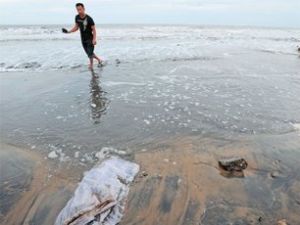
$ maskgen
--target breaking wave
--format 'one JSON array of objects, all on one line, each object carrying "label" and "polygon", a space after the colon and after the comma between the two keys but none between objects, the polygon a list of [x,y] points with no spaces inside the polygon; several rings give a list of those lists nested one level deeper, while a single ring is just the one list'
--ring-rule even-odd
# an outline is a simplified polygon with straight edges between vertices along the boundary
[{"label": "breaking wave", "polygon": [[[238,54],[243,51],[257,51],[280,55],[297,55],[296,46],[300,44],[300,29],[281,29],[243,28],[217,27],[183,26],[162,26],[124,25],[120,26],[114,25],[99,25],[99,43],[96,47],[96,53],[100,53],[110,65],[122,63],[157,62],[180,62],[185,63],[191,61],[208,62],[229,56],[233,54]],[[66,35],[61,33],[61,27],[70,27],[67,25],[49,25],[45,26],[0,26],[0,72],[21,71],[69,70],[71,69],[86,68],[87,59],[81,47],[80,38],[78,33]]]},{"label": "breaking wave", "polygon": [[[52,63],[42,63],[34,61],[30,61],[26,62],[12,64],[0,63],[0,72],[11,72],[32,71],[36,71],[59,70],[64,70],[83,69],[87,68],[87,64],[81,63],[68,63],[68,61],[66,61],[63,65],[62,63],[58,64],[54,61]],[[113,59],[106,61],[106,64],[116,66],[120,64],[141,63],[150,62],[148,63],[159,62],[177,62],[200,61],[207,61],[216,60],[219,58],[215,57],[197,56],[192,56],[190,57],[177,57],[160,59],[144,58],[143,58],[132,60],[124,59],[126,60],[114,59]]]}]

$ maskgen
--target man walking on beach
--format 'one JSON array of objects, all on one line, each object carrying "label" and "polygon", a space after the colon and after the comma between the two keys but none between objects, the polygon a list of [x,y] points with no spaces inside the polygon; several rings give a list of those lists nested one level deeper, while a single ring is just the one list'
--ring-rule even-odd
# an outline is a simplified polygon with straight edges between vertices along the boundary
[{"label": "man walking on beach", "polygon": [[82,3],[78,3],[77,2],[76,7],[78,14],[75,18],[75,23],[74,27],[70,30],[69,31],[64,28],[61,30],[65,33],[70,33],[75,32],[79,29],[80,29],[82,45],[85,51],[88,56],[90,61],[89,65],[89,69],[93,69],[93,61],[94,57],[98,62],[98,66],[102,66],[102,60],[94,54],[94,47],[97,43],[96,30],[95,24],[93,20],[90,16],[85,13],[85,8],[83,4]]}]

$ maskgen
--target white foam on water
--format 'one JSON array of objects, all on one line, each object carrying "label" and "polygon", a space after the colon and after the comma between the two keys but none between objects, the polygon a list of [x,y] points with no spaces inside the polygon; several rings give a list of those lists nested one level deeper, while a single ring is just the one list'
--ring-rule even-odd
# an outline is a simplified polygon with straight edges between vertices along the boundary
[{"label": "white foam on water", "polygon": [[148,125],[150,125],[152,123],[148,120],[144,119],[144,122]]},{"label": "white foam on water", "polygon": [[295,130],[298,134],[300,137],[300,123],[295,123],[297,124],[293,124],[293,126]]},{"label": "white foam on water", "polygon": [[112,81],[109,81],[105,82],[105,85],[110,87],[113,86],[120,86],[124,85],[135,86],[143,86],[147,85],[145,83],[131,82],[122,82]]},{"label": "white foam on water", "polygon": [[99,160],[102,160],[112,155],[126,155],[127,153],[127,152],[123,150],[119,150],[112,147],[103,147],[100,151],[95,153],[95,157]]},{"label": "white foam on water", "polygon": [[75,159],[76,158],[79,158],[80,154],[79,150],[78,152],[77,150],[74,154]]},{"label": "white foam on water", "polygon": [[49,160],[50,159],[54,159],[58,157],[58,153],[57,155],[56,151],[51,151],[48,155]]},{"label": "white foam on water", "polygon": [[[217,48],[219,58],[228,58],[229,55],[234,57],[235,51],[230,49],[247,49],[265,54],[283,55],[288,54],[296,54],[295,49],[296,43],[299,42],[300,29],[276,29],[246,28],[179,26],[141,26],[134,26],[126,25],[122,26],[102,25],[97,28],[101,30],[101,39],[105,41],[105,45],[101,45],[101,54],[105,56],[110,63],[116,65],[121,61],[127,63],[150,62],[178,62],[184,64],[197,60],[197,62],[209,62],[212,60],[218,60],[215,55],[215,48]],[[62,25],[32,26],[0,26],[0,71],[4,72],[15,71],[40,71],[59,70],[63,69],[68,70],[82,68],[86,68],[86,64],[82,62],[84,53],[81,47],[79,47],[80,39],[78,33],[66,35],[61,32]],[[176,74],[179,70],[192,69],[189,65],[183,65],[167,71],[168,74]],[[162,81],[175,82],[177,77],[170,77],[166,76],[161,78]],[[32,44],[39,43],[40,48],[32,48]],[[17,48],[18,50],[17,55],[11,53]]]}]

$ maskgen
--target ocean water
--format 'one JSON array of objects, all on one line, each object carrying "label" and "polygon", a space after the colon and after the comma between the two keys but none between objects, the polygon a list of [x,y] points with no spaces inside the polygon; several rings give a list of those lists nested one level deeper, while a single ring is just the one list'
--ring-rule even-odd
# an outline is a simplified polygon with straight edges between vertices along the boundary
[{"label": "ocean water", "polygon": [[87,69],[87,59],[80,44],[79,33],[67,35],[61,33],[61,26],[0,26],[0,37],[1,139],[6,142],[22,145],[43,151],[51,158],[57,158],[62,161],[74,159],[83,162],[93,162],[97,153],[103,152],[103,148],[113,153],[129,152],[142,149],[149,143],[178,136],[192,136],[235,139],[269,136],[282,136],[299,132],[300,116],[300,56],[297,50],[300,40],[300,29],[288,29],[188,26],[134,26],[98,25],[98,44],[95,51],[107,61],[107,66],[101,69],[97,68],[92,75]]},{"label": "ocean water", "polygon": [[[98,46],[96,49],[105,59],[112,63],[116,60],[120,60],[127,63],[146,62],[177,61],[201,61],[218,59],[221,60],[230,60],[232,57],[245,54],[264,53],[269,56],[274,55],[296,55],[295,49],[300,41],[300,29],[277,29],[221,27],[183,26],[151,26],[133,25],[129,26],[105,25],[98,25]],[[80,46],[79,33],[75,33],[66,35],[61,32],[61,27],[72,27],[68,25],[53,26],[0,26],[0,71],[44,71],[62,69],[67,70],[85,66],[85,57]]]}]

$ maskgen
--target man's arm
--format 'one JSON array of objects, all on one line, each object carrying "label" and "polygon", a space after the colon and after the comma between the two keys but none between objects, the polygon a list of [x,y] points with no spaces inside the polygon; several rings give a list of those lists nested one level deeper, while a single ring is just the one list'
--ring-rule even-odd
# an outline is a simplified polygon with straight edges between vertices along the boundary
[{"label": "man's arm", "polygon": [[74,26],[70,31],[69,29],[68,33],[72,33],[77,31],[79,28],[77,23],[76,22]]},{"label": "man's arm", "polygon": [[94,24],[91,28],[92,28],[93,38],[93,43],[92,41],[93,45],[95,45],[97,44],[97,39],[96,28]]}]

